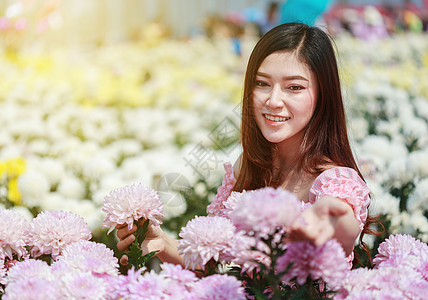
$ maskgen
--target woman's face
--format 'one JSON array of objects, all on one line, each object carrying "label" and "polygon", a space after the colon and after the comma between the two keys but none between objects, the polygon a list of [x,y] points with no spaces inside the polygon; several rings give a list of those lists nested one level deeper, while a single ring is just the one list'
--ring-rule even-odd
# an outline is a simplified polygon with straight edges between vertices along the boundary
[{"label": "woman's face", "polygon": [[318,84],[316,76],[313,71],[310,70],[307,65],[301,62],[294,53],[284,52],[274,52],[265,58],[257,72],[255,87],[253,93],[253,102],[255,118],[257,124],[262,133],[267,140],[273,143],[297,143],[300,145],[304,135],[304,129],[313,115],[318,95]]}]

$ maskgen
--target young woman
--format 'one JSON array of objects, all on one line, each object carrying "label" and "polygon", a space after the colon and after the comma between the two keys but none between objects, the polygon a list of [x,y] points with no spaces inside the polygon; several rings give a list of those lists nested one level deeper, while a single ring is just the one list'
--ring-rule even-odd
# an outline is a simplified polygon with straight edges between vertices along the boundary
[{"label": "young woman", "polygon": [[[208,213],[215,213],[232,191],[252,190],[268,186],[284,188],[297,194],[301,201],[312,203],[310,207],[304,211],[305,222],[294,224],[289,236],[291,240],[308,240],[319,246],[331,238],[336,238],[342,245],[348,256],[348,260],[352,263],[354,245],[358,235],[367,231],[367,209],[370,202],[369,191],[356,164],[348,140],[345,115],[335,54],[330,37],[321,29],[298,23],[288,23],[277,26],[264,35],[256,45],[250,57],[245,77],[242,114],[241,135],[243,153],[233,167],[227,166],[225,180],[212,204],[208,208]],[[158,256],[161,260],[174,263],[182,263],[177,251],[177,241],[166,236],[160,229],[152,227],[144,244],[148,251],[160,250]],[[118,227],[117,235],[121,241],[117,244],[118,250],[124,250],[133,242],[135,227],[130,231],[125,227]],[[124,256],[122,263],[127,260]]]}]

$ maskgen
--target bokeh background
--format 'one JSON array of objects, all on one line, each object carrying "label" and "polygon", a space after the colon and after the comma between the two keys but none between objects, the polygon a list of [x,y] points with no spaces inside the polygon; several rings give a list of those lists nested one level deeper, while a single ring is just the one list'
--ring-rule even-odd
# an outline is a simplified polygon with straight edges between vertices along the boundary
[{"label": "bokeh background", "polygon": [[[114,188],[141,182],[158,190],[165,205],[164,229],[174,236],[194,215],[204,215],[206,207],[213,198],[224,174],[223,163],[235,161],[240,152],[239,133],[243,75],[248,57],[259,37],[271,27],[284,22],[301,21],[320,26],[334,37],[337,48],[352,147],[373,195],[371,213],[380,215],[388,233],[408,233],[428,243],[428,1],[327,1],[171,0],[1,0],[0,5],[0,206],[16,210],[30,219],[41,211],[50,209],[71,211],[83,216],[93,232],[93,239],[115,249],[116,238],[102,229],[103,215],[101,208],[104,197]],[[374,250],[382,238],[369,238],[365,240]]]}]

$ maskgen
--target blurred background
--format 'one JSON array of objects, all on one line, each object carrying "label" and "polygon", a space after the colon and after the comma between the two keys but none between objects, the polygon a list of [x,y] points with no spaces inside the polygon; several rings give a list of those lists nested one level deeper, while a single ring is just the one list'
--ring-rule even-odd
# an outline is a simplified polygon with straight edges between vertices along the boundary
[{"label": "blurred background", "polygon": [[[319,26],[332,35],[336,43],[352,145],[362,171],[373,193],[372,213],[380,215],[389,233],[408,233],[428,243],[428,1],[381,0],[375,1],[290,0],[286,1],[235,0],[0,0],[0,207],[17,210],[30,219],[42,210],[55,209],[72,211],[84,217],[93,232],[94,239],[115,248],[115,238],[102,229],[103,214],[101,208],[104,197],[114,188],[141,182],[158,190],[165,205],[164,229],[174,236],[194,215],[203,215],[222,180],[225,162],[234,162],[240,152],[239,133],[243,75],[250,52],[261,35],[274,26],[285,22],[300,21]],[[373,249],[377,248],[380,238],[366,240]]]}]

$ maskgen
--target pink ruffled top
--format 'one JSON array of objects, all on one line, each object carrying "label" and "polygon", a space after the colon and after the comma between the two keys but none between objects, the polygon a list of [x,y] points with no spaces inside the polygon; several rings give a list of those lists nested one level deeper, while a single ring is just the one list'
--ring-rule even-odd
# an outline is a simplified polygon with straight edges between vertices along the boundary
[{"label": "pink ruffled top", "polygon": [[217,189],[217,194],[211,204],[207,208],[207,213],[212,215],[221,216],[225,216],[224,213],[225,208],[224,203],[230,195],[235,184],[236,180],[233,174],[233,168],[230,162],[225,162],[224,167],[226,172],[221,186]]},{"label": "pink ruffled top", "polygon": [[[329,195],[346,201],[353,207],[354,214],[360,225],[360,231],[362,231],[368,214],[368,207],[370,203],[369,188],[354,169],[346,167],[334,167],[323,172],[316,178],[309,192],[309,202],[312,204],[324,195]],[[218,189],[217,194],[212,202],[207,208],[208,214],[220,216],[224,216],[225,207],[224,203],[230,195],[235,184],[236,180],[233,174],[233,170],[232,166],[229,162],[224,164],[226,172],[222,184]],[[351,264],[355,255],[352,253],[347,257],[347,261]]]}]

